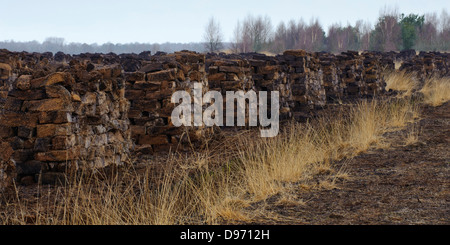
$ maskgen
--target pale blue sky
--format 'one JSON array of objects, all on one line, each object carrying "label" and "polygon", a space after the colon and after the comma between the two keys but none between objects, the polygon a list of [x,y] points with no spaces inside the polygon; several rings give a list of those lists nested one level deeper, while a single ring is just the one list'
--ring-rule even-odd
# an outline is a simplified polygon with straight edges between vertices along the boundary
[{"label": "pale blue sky", "polygon": [[210,17],[214,16],[221,23],[226,42],[230,39],[236,22],[245,18],[247,14],[258,15],[268,15],[271,19],[274,27],[281,21],[297,20],[303,18],[307,23],[313,17],[317,17],[326,31],[332,23],[353,24],[360,19],[375,23],[381,9],[386,6],[397,7],[400,13],[414,13],[421,14],[433,12],[441,13],[443,9],[449,10],[450,2],[446,0],[339,0],[310,0],[306,1],[292,0],[170,0],[163,1],[143,0],[78,0],[74,1],[54,0],[20,0],[16,1],[8,0],[0,0],[1,11],[0,18],[0,40],[30,41],[35,40],[42,42],[48,36],[64,37],[67,42],[81,42],[102,44],[106,42],[121,43],[139,42],[146,43],[181,42],[196,42],[201,41],[204,27]]}]

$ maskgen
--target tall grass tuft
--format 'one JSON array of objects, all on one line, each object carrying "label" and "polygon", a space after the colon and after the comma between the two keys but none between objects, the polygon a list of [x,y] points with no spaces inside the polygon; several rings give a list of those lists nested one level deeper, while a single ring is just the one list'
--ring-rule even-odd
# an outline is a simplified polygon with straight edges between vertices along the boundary
[{"label": "tall grass tuft", "polygon": [[385,88],[387,91],[392,90],[401,92],[400,96],[411,96],[413,92],[417,89],[418,89],[418,85],[419,83],[415,75],[411,73],[407,73],[404,71],[395,71],[397,72],[392,72],[385,75],[386,86]]},{"label": "tall grass tuft", "polygon": [[428,79],[427,79],[424,85],[420,91],[424,96],[424,102],[427,104],[434,106],[439,106],[450,100],[450,77],[443,77],[441,78],[433,77]]}]

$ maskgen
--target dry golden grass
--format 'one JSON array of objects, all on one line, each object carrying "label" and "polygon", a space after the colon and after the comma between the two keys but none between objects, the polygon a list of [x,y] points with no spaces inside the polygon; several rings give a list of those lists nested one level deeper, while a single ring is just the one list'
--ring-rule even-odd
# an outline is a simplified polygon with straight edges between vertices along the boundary
[{"label": "dry golden grass", "polygon": [[396,71],[385,75],[386,86],[386,90],[392,90],[402,92],[400,96],[410,96],[415,89],[417,89],[418,83],[416,77],[412,74],[405,73],[404,71]]},{"label": "dry golden grass", "polygon": [[399,70],[402,64],[402,61],[394,61],[394,66],[395,70]]},{"label": "dry golden grass", "polygon": [[392,90],[400,92],[399,97],[406,97],[410,96],[417,91],[423,94],[424,99],[423,100],[424,103],[434,106],[438,106],[450,100],[450,77],[430,77],[426,78],[424,83],[420,88],[420,83],[417,79],[415,75],[410,73],[406,73],[403,71],[398,71],[396,72],[392,72],[385,75],[386,86],[386,90]]},{"label": "dry golden grass", "polygon": [[436,78],[438,77],[434,77],[427,79],[423,87],[421,88],[420,92],[423,93],[424,97],[424,102],[430,105],[435,106],[439,106],[446,102],[450,100],[450,77]]},{"label": "dry golden grass", "polygon": [[272,52],[266,51],[260,51],[262,52],[258,52],[267,56],[276,56],[277,54]]},{"label": "dry golden grass", "polygon": [[408,145],[412,145],[418,142],[419,140],[419,136],[420,132],[417,126],[412,126],[407,132],[407,134],[405,140],[405,144]]}]

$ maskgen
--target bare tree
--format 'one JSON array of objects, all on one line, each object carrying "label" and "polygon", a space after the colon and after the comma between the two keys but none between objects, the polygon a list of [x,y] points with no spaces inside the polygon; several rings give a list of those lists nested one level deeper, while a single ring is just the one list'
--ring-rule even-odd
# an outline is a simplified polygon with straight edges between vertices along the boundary
[{"label": "bare tree", "polygon": [[449,50],[450,48],[450,16],[444,8],[440,16],[440,28],[439,39],[440,45],[439,45],[441,50]]},{"label": "bare tree", "polygon": [[311,19],[310,24],[306,24],[301,18],[298,22],[291,20],[286,24],[282,22],[278,25],[273,39],[273,47],[272,51],[276,52],[276,53],[280,52],[280,49],[302,49],[310,51],[320,51],[324,48],[325,34],[318,20],[319,19]]},{"label": "bare tree", "polygon": [[262,51],[270,41],[272,33],[272,26],[270,18],[268,16],[262,17],[260,16],[256,18],[251,18],[249,19],[250,29],[250,33],[252,40],[253,47],[253,51],[258,52]]},{"label": "bare tree", "polygon": [[250,52],[251,50],[252,43],[250,35],[250,28],[247,22],[246,21],[242,23],[238,20],[238,21],[235,28],[233,33],[232,48],[234,53],[243,53]]},{"label": "bare tree", "polygon": [[325,34],[322,27],[317,19],[311,18],[310,24],[306,24],[303,20],[300,20],[297,25],[297,30],[292,34],[295,39],[295,43],[294,48],[297,49],[301,49],[309,51],[321,51],[323,47],[325,36]]},{"label": "bare tree", "polygon": [[426,14],[425,17],[425,21],[418,33],[417,40],[415,47],[416,49],[429,51],[437,48],[438,42],[438,20],[436,12],[431,14]]},{"label": "bare tree", "polygon": [[267,16],[263,17],[259,16],[255,18],[249,14],[242,23],[238,21],[234,31],[233,43],[233,47],[239,52],[258,52],[262,51],[267,48],[272,39],[272,26],[270,18]]},{"label": "bare tree", "polygon": [[290,20],[287,27],[286,48],[287,49],[294,49],[296,45],[299,41],[300,35],[300,30],[303,30],[303,20],[300,20],[298,26],[294,20]]},{"label": "bare tree", "polygon": [[233,35],[231,41],[231,49],[233,53],[239,53],[240,51],[240,44],[242,39],[241,34],[242,33],[241,28],[242,28],[240,22],[238,21],[233,32]]},{"label": "bare tree", "polygon": [[357,24],[353,28],[349,23],[347,27],[343,27],[339,24],[334,24],[329,27],[328,36],[328,50],[332,52],[341,52],[349,50],[359,50],[359,27]]},{"label": "bare tree", "polygon": [[441,32],[446,30],[450,30],[450,17],[446,10],[447,9],[443,9],[440,16],[440,23],[439,28]]},{"label": "bare tree", "polygon": [[64,44],[65,40],[64,38],[56,37],[47,37],[43,43],[42,44],[44,51],[48,51],[56,53],[56,52],[60,51],[64,51]]},{"label": "bare tree", "polygon": [[362,20],[358,20],[356,24],[357,28],[358,26],[359,40],[359,49],[362,50],[369,50],[370,48],[371,39],[372,35],[372,26],[369,22],[365,22]]},{"label": "bare tree", "polygon": [[401,27],[398,20],[400,16],[397,9],[391,9],[385,8],[380,12],[380,16],[378,22],[375,27],[374,34],[372,41],[372,49],[380,51],[397,51],[401,45],[402,40],[401,33]]},{"label": "bare tree", "polygon": [[208,23],[205,28],[205,32],[203,38],[203,40],[205,44],[205,49],[209,52],[214,52],[218,51],[223,48],[223,37],[220,26],[220,23],[217,21],[212,17],[211,17]]},{"label": "bare tree", "polygon": [[347,33],[344,30],[340,24],[334,24],[329,27],[328,34],[327,42],[328,44],[328,51],[333,52],[341,52],[347,49],[346,41],[347,37],[346,38]]},{"label": "bare tree", "polygon": [[272,50],[276,53],[279,53],[284,51],[285,49],[286,51],[287,37],[287,31],[284,22],[280,22],[280,23],[277,27],[274,38]]},{"label": "bare tree", "polygon": [[325,34],[321,25],[318,19],[312,19],[310,23],[310,25],[307,30],[307,34],[310,38],[310,48],[307,50],[316,51],[314,52],[320,51],[323,47],[324,40],[325,38]]}]

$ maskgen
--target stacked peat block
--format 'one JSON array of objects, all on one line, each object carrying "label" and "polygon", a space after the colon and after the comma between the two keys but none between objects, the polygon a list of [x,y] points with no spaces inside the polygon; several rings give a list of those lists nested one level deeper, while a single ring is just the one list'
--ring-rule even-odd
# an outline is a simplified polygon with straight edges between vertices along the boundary
[{"label": "stacked peat block", "polygon": [[292,97],[288,76],[289,68],[287,62],[280,62],[279,57],[267,56],[263,54],[258,54],[255,53],[247,55],[247,57],[251,67],[252,77],[255,91],[267,91],[268,107],[268,114],[271,110],[271,91],[279,91],[279,113],[280,119],[286,119],[292,117],[291,108],[291,97]]},{"label": "stacked peat block", "polygon": [[323,73],[321,69],[318,55],[309,53],[303,50],[288,50],[281,56],[278,58],[282,59],[282,64],[286,63],[288,67],[288,82],[292,91],[292,97],[291,95],[293,117],[298,120],[302,120],[305,118],[310,117],[311,112],[315,109],[318,109],[322,107],[326,104],[326,93],[323,84]]},{"label": "stacked peat block", "polygon": [[[207,89],[205,68],[205,56],[194,52],[183,51],[168,55],[164,54],[151,56],[141,62],[139,71],[130,71],[125,73],[126,81],[126,97],[131,103],[130,111],[128,116],[131,124],[131,136],[136,145],[135,151],[145,154],[151,154],[159,151],[180,150],[187,149],[190,144],[200,144],[202,137],[207,133],[204,127],[175,127],[172,122],[171,118],[171,114],[176,105],[171,102],[172,93],[181,90],[188,91],[193,99],[193,87],[196,82],[202,83],[205,89]],[[130,60],[128,64],[137,64],[137,62]]]},{"label": "stacked peat block", "polygon": [[267,56],[263,54],[251,53],[253,54],[247,54],[245,57],[248,61],[251,67],[251,75],[254,85],[254,89],[257,91],[268,91],[268,92],[276,90],[278,81],[276,80],[280,79],[280,75],[281,71],[277,61],[274,57]]},{"label": "stacked peat block", "polygon": [[426,77],[425,73],[425,69],[424,62],[422,58],[418,56],[415,56],[411,58],[403,59],[402,63],[399,69],[401,71],[405,71],[403,72],[414,74],[418,79],[421,83],[423,83]]},{"label": "stacked peat block", "polygon": [[448,53],[442,53],[436,52],[435,54],[434,61],[435,71],[436,75],[442,77],[446,76],[450,76],[450,68],[449,70],[450,62],[450,54]]},{"label": "stacked peat block", "polygon": [[46,53],[40,54],[35,53],[31,54],[23,52],[21,53],[13,53],[6,50],[0,50],[0,105],[3,106],[6,99],[9,91],[12,87],[12,83],[16,80],[18,76],[23,74],[30,75],[45,75],[49,68],[47,59],[45,59]]},{"label": "stacked peat block", "polygon": [[443,76],[450,76],[450,54],[448,53],[441,53],[442,61],[442,67],[440,69],[444,71],[443,74]]},{"label": "stacked peat block", "polygon": [[3,107],[5,100],[9,91],[12,77],[12,69],[10,65],[6,63],[1,63],[0,61],[0,109]]},{"label": "stacked peat block", "polygon": [[445,53],[433,52],[420,52],[419,54],[412,57],[404,58],[401,66],[399,70],[409,73],[415,74],[423,86],[425,79],[431,77],[435,76],[440,77],[449,76],[449,54]]},{"label": "stacked peat block", "polygon": [[416,51],[414,49],[411,49],[407,50],[403,50],[396,54],[395,59],[399,61],[411,60],[415,58],[416,56]]},{"label": "stacked peat block", "polygon": [[386,71],[390,72],[395,71],[395,65],[394,60],[395,62],[397,53],[395,51],[391,51],[389,52],[372,52],[379,56],[379,60],[381,68],[382,71]]},{"label": "stacked peat block", "polygon": [[367,89],[364,81],[363,72],[364,68],[362,60],[357,51],[347,51],[340,54],[336,56],[340,75],[341,84],[343,91],[343,99],[348,100],[354,100],[362,97],[366,93]]},{"label": "stacked peat block", "polygon": [[[8,142],[5,142],[1,139],[8,137],[12,134],[11,129],[7,128],[0,124],[0,191],[1,192],[12,182],[15,177],[16,170],[14,161],[11,161],[11,155],[14,153],[12,148]],[[10,82],[12,78],[12,68],[9,62],[8,52],[4,50],[0,50],[0,113],[3,114],[3,110],[7,97],[10,87]]]},{"label": "stacked peat block", "polygon": [[74,155],[78,163],[76,167],[86,167],[92,169],[101,168],[110,165],[120,165],[129,161],[130,147],[130,134],[128,114],[129,108],[129,102],[125,97],[125,84],[121,66],[117,64],[107,65],[102,64],[96,65],[94,69],[87,67],[88,65],[71,62],[70,72],[72,73],[76,83],[70,87],[73,107],[72,118],[73,122],[72,131],[77,133],[74,150],[79,153]]},{"label": "stacked peat block", "polygon": [[[179,91],[188,91],[192,100],[190,101],[194,102],[194,84],[199,82],[202,86],[201,96],[203,96],[208,90],[208,85],[205,65],[206,59],[204,54],[184,50],[172,54],[168,54],[169,59],[174,59],[177,64],[177,78],[175,83],[166,83],[163,81],[161,85],[161,93],[168,94],[168,91],[174,92]],[[168,130],[171,144],[167,145],[173,149],[192,149],[192,146],[197,147],[202,145],[205,138],[211,134],[211,128],[207,128],[203,125],[195,127],[193,122],[193,126],[187,127],[174,128],[171,118],[171,114],[176,105],[170,101],[172,94],[171,94],[162,101],[162,116],[168,116],[168,126],[158,127],[155,128],[156,132],[160,132],[160,130]],[[181,130],[181,134],[176,135],[172,134],[178,130]],[[147,74],[148,81],[152,80],[152,77]],[[205,104],[202,102],[202,108],[205,109]],[[151,129],[149,133],[154,133]],[[193,108],[191,112],[195,112]]]},{"label": "stacked peat block", "polygon": [[425,77],[430,77],[434,76],[441,77],[447,76],[449,75],[448,64],[445,63],[450,61],[448,59],[450,56],[448,53],[432,52],[420,52],[418,56],[422,58],[424,67]]},{"label": "stacked peat block", "polygon": [[317,53],[310,53],[306,58],[306,72],[308,72],[308,79],[306,82],[307,86],[308,102],[313,109],[318,109],[323,108],[326,104],[326,94],[323,83],[323,72],[321,68],[319,58]]},{"label": "stacked peat block", "polygon": [[429,77],[435,74],[436,71],[434,61],[435,63],[435,55],[432,53],[424,52],[420,52],[419,55],[423,60],[424,70],[424,77]]},{"label": "stacked peat block", "polygon": [[323,52],[318,53],[321,67],[323,74],[324,87],[326,95],[327,102],[332,102],[342,98],[343,94],[343,89],[341,85],[340,86],[339,72],[337,64],[337,60],[336,56],[330,53]]},{"label": "stacked peat block", "polygon": [[209,90],[219,91],[222,95],[226,96],[226,91],[237,91],[241,90],[245,92],[250,90],[254,88],[254,84],[252,78],[252,73],[251,66],[247,58],[242,57],[236,58],[233,56],[219,55],[221,56],[213,55],[208,55],[206,63],[206,68],[208,84]]},{"label": "stacked peat block", "polygon": [[[32,74],[36,65],[39,61],[38,55],[25,53],[13,53],[6,50],[0,50],[0,123],[4,114],[9,112],[10,107],[17,107],[15,100],[8,99],[8,94],[16,80],[18,76],[21,76],[21,73]],[[0,191],[3,191],[6,187],[10,185],[17,175],[16,168],[16,161],[12,157],[15,153],[13,148],[8,139],[14,136],[14,129],[5,124],[1,123],[0,126]],[[12,117],[11,120],[19,120],[21,119]],[[26,124],[26,120],[21,122]],[[19,131],[23,131],[23,127],[22,129]]]},{"label": "stacked peat block", "polygon": [[380,54],[373,52],[364,52],[360,55],[362,56],[364,75],[365,91],[361,94],[365,96],[372,97],[380,94],[384,91],[385,85],[384,77],[382,73],[383,71],[383,62],[389,67],[393,68],[387,60],[383,60]]},{"label": "stacked peat block", "polygon": [[1,141],[0,144],[0,194],[10,187],[13,182],[16,178],[17,175],[16,170],[16,166],[15,162],[11,159],[11,157],[14,152],[14,151],[8,142],[5,142]]},{"label": "stacked peat block", "polygon": [[[208,54],[206,61],[206,69],[208,85],[208,89],[211,91],[216,91],[220,92],[223,98],[223,107],[225,111],[227,99],[226,92],[228,91],[232,92],[241,91],[245,93],[251,90],[255,90],[255,86],[252,75],[252,67],[247,58],[240,56],[219,54],[221,55]],[[237,126],[237,105],[235,102],[234,111],[234,125]],[[226,125],[226,114],[224,111],[223,116],[223,121],[225,127]],[[246,115],[246,125],[248,125],[248,118]],[[249,113],[247,109],[245,113]]]},{"label": "stacked peat block", "polygon": [[7,148],[11,147],[13,153],[9,155],[9,161],[15,165],[17,177],[19,181],[24,178],[31,178],[37,180],[39,174],[42,181],[49,183],[64,179],[64,172],[74,170],[102,168],[113,164],[118,165],[125,163],[129,157],[129,142],[128,103],[124,97],[124,83],[121,77],[121,68],[117,66],[96,66],[89,72],[86,65],[75,60],[66,71],[54,72],[44,76],[38,75],[48,73],[47,70],[37,71],[30,75],[19,75],[7,96],[3,112],[0,117],[2,145]]}]

